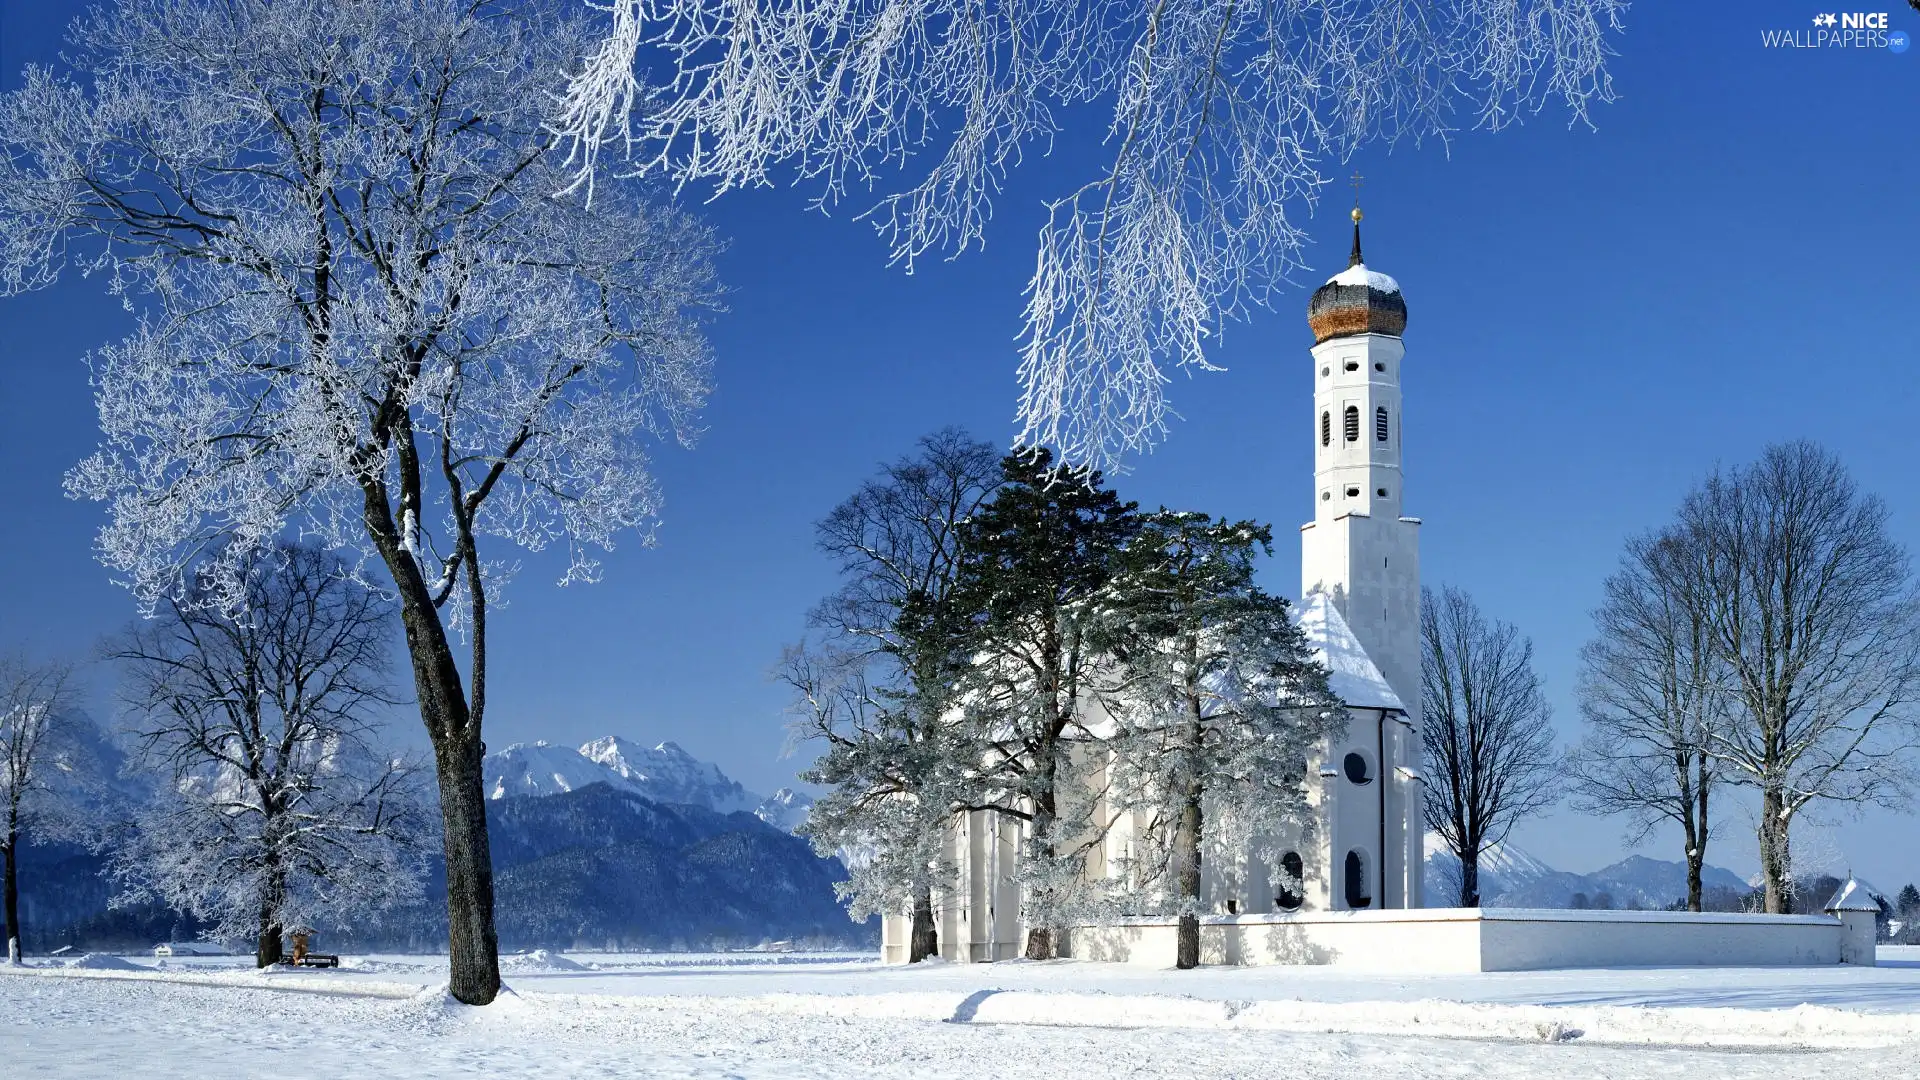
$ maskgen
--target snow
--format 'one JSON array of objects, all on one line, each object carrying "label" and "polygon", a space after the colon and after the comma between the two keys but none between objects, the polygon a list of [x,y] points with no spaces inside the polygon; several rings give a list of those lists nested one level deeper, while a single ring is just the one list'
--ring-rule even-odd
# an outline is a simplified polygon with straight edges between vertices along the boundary
[{"label": "snow", "polygon": [[1850,877],[1824,906],[1826,912],[1853,911],[1864,911],[1879,914],[1882,909],[1879,900],[1881,894],[1866,883],[1856,878]]},{"label": "snow", "polygon": [[544,973],[592,970],[590,966],[546,949],[537,949],[527,953],[500,957],[500,967],[503,973]]},{"label": "snow", "polygon": [[632,790],[655,801],[698,805],[722,813],[752,811],[762,800],[725,775],[717,766],[694,758],[674,742],[662,742],[648,749],[614,735],[588,742],[579,749],[582,757],[599,765]]},{"label": "snow", "polygon": [[1329,684],[1335,695],[1350,707],[1406,710],[1404,705],[1372,661],[1336,607],[1325,593],[1313,593],[1300,608],[1299,623],[1315,654],[1330,670]]},{"label": "snow", "polygon": [[710,762],[700,761],[673,742],[662,742],[648,749],[616,735],[589,741],[577,750],[543,741],[516,743],[487,756],[484,766],[489,799],[556,795],[601,782],[660,803],[690,804],[721,813],[750,812],[783,831],[791,831],[805,821],[814,800],[787,787],[766,798],[745,789]]},{"label": "snow", "polygon": [[573,791],[594,783],[617,783],[619,779],[603,767],[586,759],[578,751],[538,740],[532,743],[516,743],[499,752],[487,755],[484,764],[488,797],[494,799],[522,796],[543,796]]},{"label": "snow", "polygon": [[484,783],[489,799],[554,796],[600,782],[660,803],[690,804],[724,814],[748,812],[783,832],[794,832],[809,816],[814,800],[804,793],[784,787],[764,799],[728,777],[717,765],[697,759],[670,740],[647,748],[615,735],[585,742],[578,750],[542,741],[513,744],[486,757]]},{"label": "snow", "polygon": [[[13,1073],[60,1078],[129,1073],[157,1077],[346,1074],[396,1077],[631,1075],[670,1077],[1057,1077],[1061,1075],[1159,1077],[1414,1077],[1713,1076],[1746,1080],[1904,1075],[1920,1038],[1920,949],[1882,948],[1882,968],[1658,969],[1390,977],[1316,968],[1203,969],[1188,973],[1069,961],[885,967],[867,957],[602,955],[593,970],[514,975],[496,1006],[471,1010],[446,998],[444,957],[377,957],[385,982],[333,971],[276,975],[236,969],[181,972],[71,971],[39,966],[0,974],[0,1053]],[[262,1026],[298,1037],[261,1038]]]},{"label": "snow", "polygon": [[763,801],[752,812],[765,823],[787,832],[794,832],[808,820],[815,800],[806,794],[783,787]]},{"label": "snow", "polygon": [[106,954],[86,953],[77,957],[63,961],[62,966],[68,969],[91,970],[124,970],[128,971],[143,970],[140,966],[120,957]]},{"label": "snow", "polygon": [[1368,269],[1363,262],[1344,270],[1328,279],[1328,283],[1347,286],[1364,285],[1385,293],[1399,293],[1400,288],[1396,280],[1388,275]]}]

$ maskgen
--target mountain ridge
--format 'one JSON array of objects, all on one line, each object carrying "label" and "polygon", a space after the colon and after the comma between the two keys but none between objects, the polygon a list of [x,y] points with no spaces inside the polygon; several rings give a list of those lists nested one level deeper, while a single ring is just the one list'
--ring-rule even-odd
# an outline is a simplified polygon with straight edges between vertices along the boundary
[{"label": "mountain ridge", "polygon": [[[1482,907],[1511,908],[1566,908],[1584,906],[1660,909],[1686,898],[1686,864],[1634,854],[1586,875],[1559,870],[1511,844],[1500,844],[1483,851],[1478,865]],[[1425,907],[1450,907],[1457,897],[1458,862],[1434,833],[1426,836]],[[1745,895],[1749,885],[1737,873],[1709,864],[1702,871],[1703,888]]]},{"label": "mountain ridge", "polygon": [[750,792],[714,764],[694,757],[676,743],[665,740],[649,748],[614,734],[590,740],[577,749],[543,740],[516,743],[486,755],[483,764],[485,793],[489,801],[527,797],[544,797],[575,791],[600,782],[658,803],[689,805],[722,814],[746,812],[789,834],[805,822],[814,800],[804,793],[784,787],[769,797]]}]

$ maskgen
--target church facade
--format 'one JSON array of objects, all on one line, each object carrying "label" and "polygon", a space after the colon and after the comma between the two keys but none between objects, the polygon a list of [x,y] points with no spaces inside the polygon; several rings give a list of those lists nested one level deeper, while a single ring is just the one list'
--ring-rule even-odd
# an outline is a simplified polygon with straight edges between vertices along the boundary
[{"label": "church facade", "polygon": [[[1349,266],[1316,290],[1309,303],[1313,397],[1310,432],[1314,447],[1313,519],[1302,526],[1301,627],[1331,673],[1330,684],[1347,708],[1346,731],[1322,741],[1305,779],[1315,819],[1312,828],[1281,840],[1284,875],[1250,864],[1230,888],[1218,874],[1204,874],[1203,901],[1220,916],[1414,908],[1422,902],[1423,830],[1419,727],[1420,676],[1418,519],[1403,515],[1402,397],[1400,383],[1406,310],[1397,281],[1367,267],[1362,258],[1357,207]],[[981,810],[962,816],[948,842],[957,878],[935,897],[941,956],[956,962],[1001,960],[1022,955],[1026,933],[1015,876],[1020,840],[1019,823],[1006,816]],[[1099,878],[1118,871],[1135,832],[1122,814],[1102,822],[1104,841],[1088,854],[1086,873]],[[911,930],[907,916],[882,919],[883,960],[904,962]],[[1300,880],[1299,892],[1275,882]],[[1072,954],[1072,934],[1062,945]]]}]

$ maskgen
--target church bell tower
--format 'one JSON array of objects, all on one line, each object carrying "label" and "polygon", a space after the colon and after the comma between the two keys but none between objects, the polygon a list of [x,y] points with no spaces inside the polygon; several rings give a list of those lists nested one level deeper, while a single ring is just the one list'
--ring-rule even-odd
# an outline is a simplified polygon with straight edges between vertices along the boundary
[{"label": "church bell tower", "polygon": [[1353,244],[1348,266],[1313,293],[1307,314],[1316,340],[1311,352],[1314,399],[1311,433],[1314,449],[1314,519],[1302,527],[1303,598],[1325,593],[1410,713],[1417,712],[1420,694],[1418,518],[1403,516],[1404,475],[1401,376],[1407,310],[1397,281],[1368,267],[1362,259],[1359,207],[1353,210]]},{"label": "church bell tower", "polygon": [[1322,825],[1310,891],[1332,909],[1419,907],[1423,903],[1424,834],[1419,715],[1421,696],[1420,589],[1418,563],[1418,518],[1405,516],[1401,373],[1407,312],[1399,284],[1363,262],[1357,200],[1349,265],[1313,293],[1309,305],[1313,386],[1314,518],[1302,527],[1303,627],[1319,639],[1330,666],[1330,683],[1348,708],[1348,728],[1330,739],[1315,789]]}]

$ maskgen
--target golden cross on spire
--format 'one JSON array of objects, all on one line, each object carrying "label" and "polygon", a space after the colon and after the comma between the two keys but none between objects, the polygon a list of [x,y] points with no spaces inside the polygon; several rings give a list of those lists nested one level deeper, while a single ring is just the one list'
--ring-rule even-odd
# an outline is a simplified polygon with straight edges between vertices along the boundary
[{"label": "golden cross on spire", "polygon": [[1350,180],[1350,185],[1354,190],[1354,205],[1352,213],[1352,217],[1356,224],[1363,218],[1360,208],[1360,190],[1364,183],[1364,176],[1356,169]]}]

